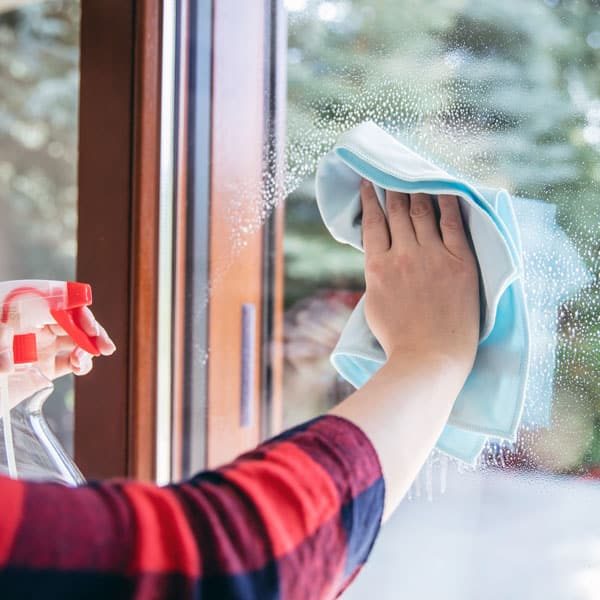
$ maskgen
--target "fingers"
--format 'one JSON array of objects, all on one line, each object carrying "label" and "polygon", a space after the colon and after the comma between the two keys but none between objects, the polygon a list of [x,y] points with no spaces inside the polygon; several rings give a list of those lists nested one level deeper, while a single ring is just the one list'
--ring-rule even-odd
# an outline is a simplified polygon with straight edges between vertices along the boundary
[{"label": "fingers", "polygon": [[386,219],[383,211],[376,196],[375,191],[371,183],[362,179],[361,186],[362,216],[362,225],[363,243],[366,254],[373,254],[385,252],[390,248],[390,236]]},{"label": "fingers", "polygon": [[71,362],[70,354],[60,354],[56,356],[54,362],[54,370],[53,379],[59,378],[65,375],[73,373],[73,368]]},{"label": "fingers", "polygon": [[75,348],[72,352],[56,354],[54,368],[54,377],[58,378],[71,373],[80,376],[88,374],[91,370],[93,366],[92,356],[80,348]]},{"label": "fingers", "polygon": [[[59,377],[71,373],[80,376],[87,375],[93,368],[93,357],[81,348],[75,346],[72,340],[66,335],[57,330],[56,332],[59,336],[56,340],[55,376]],[[95,340],[97,348],[102,355],[109,355],[115,353],[116,347],[105,330],[96,320],[91,310],[86,307],[79,309],[76,316],[78,324],[87,335]]]},{"label": "fingers", "polygon": [[54,348],[55,352],[60,353],[69,353],[73,351],[76,347],[75,342],[68,336],[64,336],[56,338],[56,344]]},{"label": "fingers", "polygon": [[386,207],[389,220],[389,229],[384,213],[379,204],[373,187],[370,182],[363,180],[361,186],[363,241],[366,253],[378,253],[387,251],[390,247],[409,247],[416,242],[420,245],[438,244],[442,240],[448,249],[458,256],[470,251],[460,213],[458,200],[455,196],[443,195],[439,197],[441,221],[438,225],[431,195],[420,193],[410,195],[400,192],[386,191]]},{"label": "fingers", "polygon": [[[39,360],[45,365],[50,378],[57,378],[72,373],[76,375],[85,375],[91,371],[93,364],[91,355],[75,345],[74,341],[66,333],[63,328],[55,324],[51,324],[40,329],[36,334]],[[77,315],[79,324],[87,335],[94,338],[99,351],[104,355],[111,355],[117,349],[103,327],[98,324],[89,308],[84,308],[79,310]],[[12,371],[12,330],[0,324],[0,373]]]},{"label": "fingers", "polygon": [[49,334],[50,334],[56,337],[63,336],[67,336],[67,334],[63,327],[57,324],[53,323],[54,324],[50,324],[44,329],[48,329]]},{"label": "fingers", "polygon": [[87,307],[83,307],[77,312],[78,322],[79,325],[88,336],[94,338],[100,335],[99,325],[94,316],[91,310]]},{"label": "fingers", "polygon": [[440,242],[441,240],[431,197],[428,194],[419,193],[411,195],[410,204],[410,215],[417,240],[420,245],[426,245]]},{"label": "fingers", "polygon": [[[83,307],[77,310],[76,315],[77,323],[81,328],[89,337],[94,339],[100,354],[107,356],[112,354],[116,351],[116,347],[104,328],[98,323],[94,316],[92,311],[87,307]],[[74,348],[74,344],[63,328],[55,324],[51,324],[43,329],[38,336],[38,344],[42,347],[52,344],[56,339],[57,349],[60,351],[69,351]]]},{"label": "fingers", "polygon": [[99,351],[102,355],[107,356],[112,355],[116,350],[116,346],[104,328],[99,324],[99,329],[100,333],[96,340],[96,344]]},{"label": "fingers", "polygon": [[386,207],[389,220],[389,225],[391,236],[391,244],[396,248],[406,248],[415,245],[417,242],[413,225],[410,214],[410,199],[407,193],[392,191],[386,191]]},{"label": "fingers", "polygon": [[38,352],[44,355],[51,353],[57,354],[60,353],[70,353],[76,346],[75,342],[63,330],[62,333],[57,333],[57,329],[51,324],[40,329],[36,333],[36,341]]},{"label": "fingers", "polygon": [[440,226],[443,242],[447,249],[453,254],[458,257],[463,258],[469,255],[471,251],[465,231],[460,210],[459,202],[457,196],[445,195],[439,195],[439,202],[441,216],[440,219]]},{"label": "fingers", "polygon": [[80,326],[86,334],[92,338],[94,338],[99,351],[103,355],[110,355],[114,353],[116,349],[115,345],[104,328],[98,323],[94,316],[92,311],[87,307],[83,307],[78,313],[78,321]]},{"label": "fingers", "polygon": [[88,374],[92,370],[93,364],[93,357],[91,355],[80,348],[76,348],[69,356],[73,372],[75,375],[80,376]]}]

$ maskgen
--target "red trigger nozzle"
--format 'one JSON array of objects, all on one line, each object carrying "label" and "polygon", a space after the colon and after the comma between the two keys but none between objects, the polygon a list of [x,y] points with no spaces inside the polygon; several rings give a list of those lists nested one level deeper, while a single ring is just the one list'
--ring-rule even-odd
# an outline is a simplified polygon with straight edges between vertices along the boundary
[{"label": "red trigger nozzle", "polygon": [[92,294],[91,285],[78,282],[67,282],[66,296],[64,305],[51,310],[51,315],[55,320],[65,331],[77,345],[87,352],[95,356],[100,355],[94,339],[87,335],[80,326],[77,317],[77,309],[87,306],[92,305]]},{"label": "red trigger nozzle", "polygon": [[74,341],[76,345],[80,347],[87,352],[95,356],[99,356],[100,354],[95,342],[92,338],[85,333],[75,321],[73,311],[69,310],[57,310],[51,310],[51,316],[55,319],[56,323],[62,327],[70,338]]},{"label": "red trigger nozzle", "polygon": [[92,305],[92,293],[91,286],[88,284],[76,282],[67,282],[67,306],[63,307],[66,309],[71,309]]}]

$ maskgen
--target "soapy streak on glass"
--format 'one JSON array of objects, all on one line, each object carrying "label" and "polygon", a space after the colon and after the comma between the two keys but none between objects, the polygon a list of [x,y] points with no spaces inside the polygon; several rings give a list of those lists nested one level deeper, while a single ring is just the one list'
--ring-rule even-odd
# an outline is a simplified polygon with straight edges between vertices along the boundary
[{"label": "soapy streak on glass", "polygon": [[[295,10],[290,17],[290,44],[294,61],[289,66],[289,141],[287,151],[287,175],[284,195],[296,190],[290,201],[293,220],[288,218],[291,248],[288,272],[309,272],[308,243],[295,243],[302,233],[322,233],[319,223],[300,222],[311,210],[300,202],[312,199],[310,185],[298,187],[313,170],[319,158],[330,148],[339,133],[364,120],[374,120],[424,154],[452,170],[489,184],[506,186],[516,194],[558,203],[559,217],[571,239],[553,221],[553,207],[545,203],[517,202],[516,212],[521,211],[522,226],[527,230],[526,245],[541,237],[547,243],[540,248],[526,248],[525,257],[530,300],[542,301],[549,281],[553,282],[552,294],[565,312],[564,302],[576,302],[582,294],[588,303],[596,302],[592,278],[599,261],[592,255],[585,265],[581,251],[594,236],[596,207],[591,200],[596,181],[587,177],[591,189],[576,199],[588,201],[576,220],[567,211],[573,192],[560,188],[560,197],[549,184],[561,179],[571,183],[570,173],[577,167],[567,137],[541,144],[531,112],[515,104],[507,108],[503,93],[528,87],[530,70],[525,65],[507,85],[481,77],[483,68],[494,63],[479,42],[473,49],[432,41],[428,54],[423,52],[422,34],[397,35],[396,45],[367,45],[378,33],[367,28],[369,21],[381,27],[383,18],[374,13],[365,2],[336,3],[357,22],[363,22],[364,31],[347,23],[339,28],[325,26],[321,17],[323,3],[309,2],[303,10]],[[544,100],[561,115],[573,112],[570,98],[553,89],[554,94]],[[461,25],[446,33],[446,39],[467,39],[467,16],[453,15]],[[493,11],[475,10],[471,20],[491,19]],[[534,306],[533,314],[546,311],[545,323],[557,321],[548,312],[548,306]],[[512,63],[507,42],[499,47],[509,55],[498,63],[506,67]],[[553,355],[537,358],[549,362],[537,366],[553,372]],[[388,18],[393,9],[390,3],[378,2]],[[390,78],[394,58],[402,77]],[[326,255],[318,253],[324,258],[312,268],[325,270]],[[529,91],[527,100],[540,100],[540,92]],[[520,31],[511,36],[521,41]],[[530,392],[530,407],[536,396]],[[474,59],[475,51],[484,58]],[[345,48],[344,35],[350,40]],[[299,47],[309,37],[311,42]],[[574,251],[579,246],[581,258]]]}]

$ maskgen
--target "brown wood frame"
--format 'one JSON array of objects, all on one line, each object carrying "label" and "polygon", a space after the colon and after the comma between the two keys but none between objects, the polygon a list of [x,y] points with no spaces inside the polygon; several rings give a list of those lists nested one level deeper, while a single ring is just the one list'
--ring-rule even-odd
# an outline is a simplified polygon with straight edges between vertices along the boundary
[{"label": "brown wood frame", "polygon": [[[284,11],[280,0],[241,3],[236,0],[221,0],[214,4],[213,27],[213,117],[211,167],[212,176],[210,250],[211,288],[209,322],[207,465],[214,466],[231,459],[281,428],[281,411],[283,271],[283,208],[281,204],[261,225],[268,186],[265,181],[278,181],[276,195],[281,189],[284,123],[285,81]],[[245,426],[241,421],[242,371],[242,306],[250,304],[256,309],[251,422]],[[240,244],[240,228],[246,225],[249,230],[242,232]]]},{"label": "brown wood frame", "polygon": [[[199,361],[190,360],[185,325],[191,323],[186,299],[191,258],[186,236],[191,227],[188,172],[188,76],[189,24],[186,20],[192,0],[179,0],[179,81],[174,209],[173,335],[172,344],[172,477],[187,474],[183,457],[186,431],[205,434],[201,463],[185,459],[196,468],[224,462],[279,429],[281,420],[282,249],[283,213],[280,207],[263,225],[248,234],[243,251],[236,256],[230,245],[236,234],[231,212],[255,222],[260,210],[262,176],[280,177],[282,164],[266,164],[266,139],[282,139],[285,91],[281,58],[281,0],[243,3],[233,0],[213,2],[212,125],[209,260],[212,290],[207,318],[210,356],[206,378],[207,406],[189,407],[189,370]],[[151,480],[156,474],[157,358],[160,146],[161,50],[161,0],[106,0],[102,3],[82,0],[79,182],[78,279],[93,284],[97,317],[113,335],[119,350],[111,359],[98,359],[93,374],[76,382],[75,457],[87,477],[131,476]],[[250,427],[240,425],[241,306],[250,302],[257,308],[252,419]],[[189,429],[184,420],[205,410],[206,425]],[[247,205],[239,207],[239,194],[232,190],[232,182],[249,191]]]},{"label": "brown wood frame", "polygon": [[[208,423],[207,462],[210,467],[230,460],[242,451],[256,444],[260,438],[260,392],[262,383],[260,359],[262,322],[262,267],[263,261],[262,230],[254,227],[260,211],[265,120],[264,90],[265,84],[264,62],[265,2],[239,2],[235,0],[221,0],[214,4],[213,25],[213,72],[212,113],[210,261],[211,287],[209,318]],[[250,422],[247,426],[241,425],[242,308],[244,304],[255,306],[256,334],[249,351],[254,354],[253,385],[250,394]],[[251,228],[246,234],[239,234],[240,223]]]},{"label": "brown wood frame", "polygon": [[161,17],[159,0],[105,0],[98,2],[83,0],[81,24],[81,62],[79,152],[79,213],[77,278],[93,285],[97,317],[107,326],[119,350],[111,359],[98,359],[91,375],[76,382],[77,400],[75,413],[75,458],[86,477],[133,476],[151,480],[154,475],[155,388],[156,382],[157,237],[159,164],[159,122],[161,50]]},{"label": "brown wood frame", "polygon": [[175,234],[174,263],[173,357],[172,414],[172,442],[171,473],[172,479],[180,479],[184,473],[183,466],[185,419],[185,385],[184,378],[188,375],[185,368],[186,338],[186,327],[187,257],[188,200],[189,188],[188,174],[189,158],[188,147],[189,125],[189,89],[190,81],[189,64],[190,42],[190,3],[195,0],[183,0],[180,5],[178,20],[179,37],[178,44],[179,65],[178,66],[177,101],[176,166],[175,220],[174,225]]}]

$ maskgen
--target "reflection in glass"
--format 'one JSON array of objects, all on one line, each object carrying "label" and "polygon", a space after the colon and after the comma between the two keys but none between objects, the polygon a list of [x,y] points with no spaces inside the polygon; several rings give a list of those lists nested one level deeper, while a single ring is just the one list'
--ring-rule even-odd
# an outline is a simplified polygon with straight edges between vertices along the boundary
[{"label": "reflection in glass", "polygon": [[[7,2],[14,10],[5,11],[0,2],[0,179],[0,280],[33,278],[63,280],[74,279],[75,268],[77,211],[77,125],[79,74],[79,0],[65,0],[58,2]],[[44,406],[48,421],[66,448],[72,452],[73,422],[73,385],[68,377],[56,382],[56,391]]]},{"label": "reflection in glass", "polygon": [[[369,118],[445,168],[484,184],[511,190],[523,235],[527,292],[534,335],[534,352],[525,413],[518,442],[512,446],[490,443],[476,472],[464,473],[435,456],[377,545],[373,560],[346,597],[478,599],[483,598],[593,598],[600,586],[600,481],[600,262],[599,249],[600,79],[596,39],[600,23],[595,3],[561,2],[398,2],[391,0],[288,1],[288,121],[286,199],[286,365],[284,391],[286,426],[322,412],[350,392],[328,363],[328,356],[363,286],[361,254],[335,243],[322,224],[314,200],[313,178],[316,164],[341,132]],[[442,495],[440,485],[447,476],[447,491]]]}]

